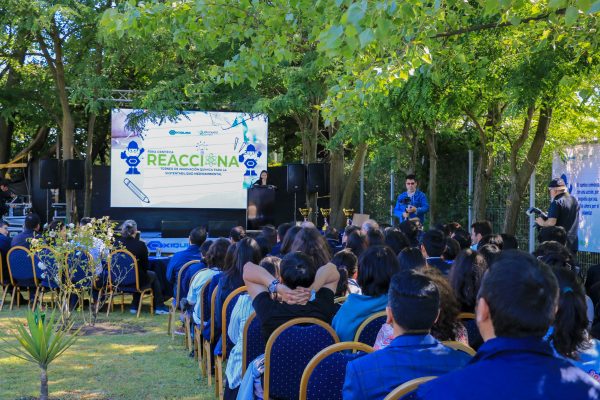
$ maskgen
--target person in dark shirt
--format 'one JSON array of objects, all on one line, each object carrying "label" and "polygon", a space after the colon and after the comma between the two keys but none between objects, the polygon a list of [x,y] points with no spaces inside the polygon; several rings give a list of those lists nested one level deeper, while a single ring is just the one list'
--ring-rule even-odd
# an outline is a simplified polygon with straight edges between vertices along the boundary
[{"label": "person in dark shirt", "polygon": [[[174,296],[176,296],[178,288],[176,286],[179,271],[183,265],[190,261],[197,260],[202,260],[202,255],[199,247],[205,242],[207,235],[206,229],[203,227],[196,227],[189,233],[189,244],[188,248],[173,255],[169,261],[166,273],[167,280],[174,285],[173,290]],[[182,291],[180,297],[184,297],[188,293]]]},{"label": "person in dark shirt", "polygon": [[[330,262],[317,270],[311,257],[301,252],[293,252],[286,255],[282,260],[280,266],[281,282],[274,277],[263,268],[251,262],[246,263],[244,267],[244,280],[249,294],[253,300],[253,306],[261,323],[263,335],[266,342],[273,331],[286,322],[295,318],[306,317],[314,317],[330,324],[337,310],[334,304],[334,295],[339,278],[339,274],[335,265]],[[314,300],[308,301],[311,296],[311,289],[315,291]],[[274,299],[277,295],[283,302]]]},{"label": "person in dark shirt", "polygon": [[561,178],[553,178],[548,186],[552,200],[547,215],[547,220],[540,217],[536,218],[536,222],[540,227],[557,226],[563,227],[567,233],[567,247],[575,254],[578,250],[578,238],[579,216],[580,208],[577,199],[568,193],[564,180]]},{"label": "person in dark shirt", "polygon": [[10,190],[8,186],[9,181],[2,179],[0,182],[0,216],[3,216],[8,213],[9,208],[6,204],[11,201],[15,196]]},{"label": "person in dark shirt", "polygon": [[[149,270],[148,250],[146,244],[137,238],[137,223],[133,220],[126,220],[121,227],[121,237],[119,240],[127,250],[133,254],[137,261],[141,288],[149,286],[152,288],[154,297],[154,306],[155,314],[168,314],[168,309],[165,307],[160,284],[154,271]],[[140,299],[140,293],[134,293],[130,311],[132,313],[136,313]]]},{"label": "person in dark shirt", "polygon": [[6,256],[11,247],[11,240],[9,236],[8,224],[5,220],[0,220],[0,254],[2,265],[2,280],[0,284],[2,284],[9,281],[8,267],[7,265]]},{"label": "person in dark shirt", "polygon": [[28,250],[30,247],[30,239],[37,237],[40,229],[40,219],[38,215],[33,212],[25,217],[24,226],[23,231],[14,237],[11,242],[11,247],[19,246],[26,247]]},{"label": "person in dark shirt", "polygon": [[446,247],[446,238],[443,232],[439,230],[433,229],[428,231],[424,234],[420,248],[422,253],[425,258],[428,265],[439,270],[443,275],[448,276],[450,270],[451,264],[447,262],[441,257]]},{"label": "person in dark shirt", "polygon": [[419,399],[469,400],[482,399],[490,400],[577,399],[600,399],[600,385],[590,376],[567,361],[554,356],[552,348],[544,338],[554,319],[557,308],[559,289],[556,279],[550,268],[531,255],[517,250],[503,251],[485,275],[479,293],[476,311],[478,328],[485,342],[470,362],[462,369],[439,377],[421,386],[416,394]]}]

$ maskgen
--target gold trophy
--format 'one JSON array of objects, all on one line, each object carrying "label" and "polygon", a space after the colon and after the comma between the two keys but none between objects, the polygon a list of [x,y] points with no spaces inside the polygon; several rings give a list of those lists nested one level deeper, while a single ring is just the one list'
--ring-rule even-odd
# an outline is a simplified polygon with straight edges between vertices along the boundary
[{"label": "gold trophy", "polygon": [[352,217],[354,213],[354,209],[345,209],[344,207],[343,212],[344,214],[347,219],[347,226],[353,225],[352,224]]},{"label": "gold trophy", "polygon": [[298,208],[298,209],[300,213],[304,218],[304,222],[308,222],[308,217],[311,212],[312,212],[312,208]]},{"label": "gold trophy", "polygon": [[328,218],[331,213],[332,208],[320,208],[320,211],[324,218],[324,224],[322,228],[322,231],[325,232],[329,226],[328,222]]}]

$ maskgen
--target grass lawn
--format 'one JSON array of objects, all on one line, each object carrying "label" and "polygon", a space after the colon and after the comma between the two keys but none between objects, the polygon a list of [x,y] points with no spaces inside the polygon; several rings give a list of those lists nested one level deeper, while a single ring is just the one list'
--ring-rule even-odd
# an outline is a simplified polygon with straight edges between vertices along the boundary
[{"label": "grass lawn", "polygon": [[[108,318],[103,313],[97,326],[113,328],[106,332],[83,336],[59,358],[51,364],[48,371],[50,399],[87,399],[91,400],[120,399],[214,399],[214,387],[208,388],[205,378],[201,379],[197,362],[188,356],[182,345],[182,338],[176,337],[174,342],[166,335],[167,315],[150,316],[146,306],[139,319],[128,313],[121,314],[120,307],[116,307]],[[6,400],[28,398],[39,395],[39,368],[35,365],[16,358],[0,351],[0,399]],[[26,307],[22,305],[19,310],[8,311],[6,306],[0,314],[0,337],[12,343],[17,343],[12,336],[15,321],[25,323]],[[0,341],[0,350],[8,346],[5,342]]]}]

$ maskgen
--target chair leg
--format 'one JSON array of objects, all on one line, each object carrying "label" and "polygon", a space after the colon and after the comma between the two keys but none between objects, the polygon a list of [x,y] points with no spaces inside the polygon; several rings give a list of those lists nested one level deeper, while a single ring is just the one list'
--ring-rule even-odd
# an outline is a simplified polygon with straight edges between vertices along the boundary
[{"label": "chair leg", "polygon": [[125,299],[124,293],[122,293],[121,299],[122,297],[121,304],[121,312],[124,313],[124,309]]},{"label": "chair leg", "polygon": [[8,290],[8,286],[2,286],[3,292],[2,298],[0,304],[0,310],[1,312],[4,305],[6,297]]},{"label": "chair leg", "polygon": [[206,369],[207,383],[209,387],[212,385],[212,374],[211,355],[210,342],[209,342],[205,340],[203,346],[204,344],[204,354],[206,358]]},{"label": "chair leg", "polygon": [[150,297],[149,295],[150,301],[150,309],[151,315],[154,315],[154,294],[152,290],[150,292]]},{"label": "chair leg", "polygon": [[192,351],[193,349],[192,337],[191,333],[190,318],[186,315],[184,320],[185,322],[185,328],[186,342],[188,351]]},{"label": "chair leg", "polygon": [[223,395],[223,378],[222,374],[223,368],[223,360],[222,356],[215,356],[215,395],[217,398],[222,399]]},{"label": "chair leg", "polygon": [[108,316],[112,306],[113,301],[113,297],[114,293],[115,292],[111,291],[109,297],[109,299],[107,305],[107,309],[106,316]]},{"label": "chair leg", "polygon": [[167,335],[171,336],[172,338],[173,340],[174,338],[174,329],[172,329],[173,320],[174,316],[174,308],[172,304],[171,305],[169,311],[168,322],[167,331]]},{"label": "chair leg", "polygon": [[201,373],[201,376],[206,376],[205,364],[204,359],[204,353],[201,338],[201,332],[199,328],[195,326],[194,328],[195,330],[195,340],[197,344],[198,350],[198,362]]},{"label": "chair leg", "polygon": [[140,295],[140,297],[138,307],[137,314],[137,318],[139,318],[141,311],[142,306],[145,293],[146,292],[142,292]]},{"label": "chair leg", "polygon": [[16,295],[17,289],[16,285],[13,289],[11,297],[11,302],[9,310],[11,311],[13,310],[13,306]]},{"label": "chair leg", "polygon": [[[35,291],[33,303],[31,304],[30,305],[32,311],[34,311],[36,306],[37,301],[40,289],[40,287],[38,286]],[[30,288],[29,290],[31,290]]]},{"label": "chair leg", "polygon": [[99,307],[101,300],[102,296],[103,288],[101,288],[98,293],[98,296],[95,305],[95,313],[97,316],[99,311]]}]

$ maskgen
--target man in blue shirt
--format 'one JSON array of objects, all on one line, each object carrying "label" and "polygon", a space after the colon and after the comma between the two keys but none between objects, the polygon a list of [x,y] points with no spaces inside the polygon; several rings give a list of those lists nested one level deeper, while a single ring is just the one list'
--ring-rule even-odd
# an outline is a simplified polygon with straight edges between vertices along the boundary
[{"label": "man in blue shirt", "polygon": [[[207,233],[205,227],[196,227],[190,232],[189,239],[189,248],[174,254],[171,258],[167,267],[166,276],[169,282],[173,284],[173,293],[176,298],[178,288],[177,287],[177,280],[179,271],[183,265],[192,260],[202,260],[202,256],[200,247],[205,241],[207,237]],[[185,293],[182,292],[180,296],[185,296],[187,292]]]},{"label": "man in blue shirt", "polygon": [[471,357],[466,353],[451,349],[443,345],[430,335],[430,329],[439,315],[440,297],[437,287],[429,278],[415,271],[402,271],[392,277],[388,294],[387,322],[392,324],[395,338],[386,348],[354,360],[347,365],[343,393],[343,399],[382,399],[395,388],[406,381],[425,376],[439,376],[464,366]]},{"label": "man in blue shirt", "polygon": [[545,399],[600,399],[600,385],[590,376],[567,361],[554,357],[552,349],[543,339],[553,320],[557,308],[558,292],[557,281],[550,269],[531,255],[517,250],[509,250],[502,253],[485,274],[479,294],[477,309],[477,325],[485,342],[479,349],[477,354],[465,368],[435,379],[419,388],[418,397],[423,400],[444,399],[526,400]]},{"label": "man in blue shirt", "polygon": [[12,238],[11,247],[20,246],[26,247],[28,250],[30,247],[30,241],[27,239],[31,239],[37,236],[40,229],[40,219],[38,215],[34,213],[26,215],[24,222],[24,228],[22,232]]},{"label": "man in blue shirt", "polygon": [[415,174],[410,174],[406,176],[405,183],[407,190],[398,196],[396,205],[394,209],[394,214],[401,222],[409,219],[413,220],[418,219],[423,226],[424,222],[424,216],[429,210],[429,205],[425,194],[417,189],[418,183]]},{"label": "man in blue shirt", "polygon": [[443,275],[448,276],[451,267],[451,263],[448,263],[443,259],[441,257],[446,247],[446,236],[442,231],[435,229],[428,230],[430,231],[425,232],[422,238],[420,248],[423,256],[430,267],[438,269]]}]

